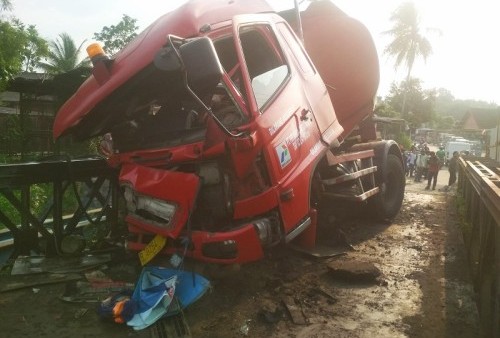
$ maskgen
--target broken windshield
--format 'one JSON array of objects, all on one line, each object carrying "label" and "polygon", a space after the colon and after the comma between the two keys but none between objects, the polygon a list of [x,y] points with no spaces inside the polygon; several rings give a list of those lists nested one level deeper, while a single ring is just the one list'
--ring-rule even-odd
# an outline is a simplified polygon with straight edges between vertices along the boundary
[{"label": "broken windshield", "polygon": [[[112,136],[116,153],[136,150],[175,146],[204,140],[209,113],[191,96],[184,86],[182,74],[178,72],[171,72],[158,69],[151,64],[97,106],[87,120],[87,124],[93,126],[99,133],[110,132]],[[214,115],[228,130],[232,130],[248,122],[248,118],[237,104],[227,85],[221,82],[214,90],[200,98],[206,106],[210,107]],[[234,47],[231,48],[233,39],[224,38],[214,43],[224,68],[233,67],[237,62],[234,56]]]}]

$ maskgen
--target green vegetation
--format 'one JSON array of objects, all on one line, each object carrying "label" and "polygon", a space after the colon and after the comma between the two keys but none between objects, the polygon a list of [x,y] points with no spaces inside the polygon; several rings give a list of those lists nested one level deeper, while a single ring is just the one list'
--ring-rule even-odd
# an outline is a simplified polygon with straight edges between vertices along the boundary
[{"label": "green vegetation", "polygon": [[[422,80],[415,78],[411,78],[409,82],[403,81],[398,84],[393,84],[389,93],[385,98],[378,98],[375,113],[380,116],[395,118],[402,118],[406,120],[410,128],[418,128],[424,125],[430,128],[434,128],[442,130],[451,130],[456,128],[456,124],[460,121],[465,113],[472,108],[497,108],[496,104],[483,101],[471,100],[464,100],[456,99],[447,89],[441,88],[424,89],[421,85]],[[403,103],[405,101],[407,112],[406,117],[402,115]]]},{"label": "green vegetation", "polygon": [[110,55],[113,55],[127,45],[131,40],[137,36],[136,32],[138,28],[136,25],[137,19],[132,18],[129,16],[124,14],[121,21],[117,25],[105,26],[102,29],[100,33],[94,33],[94,39],[95,39],[104,43],[103,47],[106,53]]},{"label": "green vegetation", "polygon": [[[390,20],[393,24],[393,28],[385,32],[386,35],[390,35],[393,39],[385,49],[384,53],[395,58],[395,67],[398,68],[404,63],[407,69],[407,74],[405,83],[409,84],[411,79],[410,76],[414,63],[417,58],[421,57],[425,60],[429,57],[432,52],[432,47],[429,41],[421,32],[420,16],[413,2],[404,2],[390,15]],[[404,119],[409,111],[406,107],[406,100],[408,92],[408,88],[404,88],[401,111]]]},{"label": "green vegetation", "polygon": [[[53,185],[46,183],[44,184],[35,184],[30,186],[30,211],[35,215],[41,215],[45,210],[52,197],[53,191]],[[21,222],[21,216],[17,209],[2,195],[0,195],[0,209],[15,225],[19,225]],[[63,208],[63,214],[72,214],[77,210],[78,204],[74,194],[73,189],[70,187],[64,192],[62,210]],[[21,196],[21,191],[16,189],[13,193],[16,198],[20,200]],[[4,225],[0,223],[0,229],[4,228]],[[81,185],[77,183],[77,188]]]},{"label": "green vegetation", "polygon": [[[415,61],[421,58],[425,61],[434,51],[428,39],[422,32],[421,18],[413,2],[404,2],[392,12],[390,19],[393,27],[382,34],[392,37],[391,40],[384,50],[384,54],[394,60],[395,68],[405,67],[407,72],[405,80],[393,84],[389,93],[383,100],[379,99],[375,111],[377,115],[387,117],[405,119],[411,129],[419,128],[423,126],[443,130],[452,130],[470,108],[497,108],[496,104],[481,101],[469,100],[456,100],[448,89],[440,88],[423,89],[421,85],[422,81],[411,76]],[[440,30],[426,28],[426,31],[432,31],[437,34],[441,34]]]},{"label": "green vegetation", "polygon": [[[90,74],[89,60],[79,57],[84,43],[77,44],[68,33],[60,33],[57,39],[49,42],[40,37],[35,26],[26,25],[19,20],[3,14],[12,10],[13,4],[11,0],[0,0],[0,91],[9,90],[13,80],[21,71],[34,72],[43,71],[50,74],[50,91],[43,87],[43,95],[53,95],[55,98],[53,110],[57,110],[75,91]],[[30,143],[32,134],[40,133],[35,124],[31,125],[30,119],[32,107],[21,103],[18,108],[19,114],[7,116],[0,121],[6,127],[0,135],[0,141],[4,146],[5,152],[0,154],[0,165],[30,161],[39,161],[44,156],[56,154],[67,154],[73,158],[96,154],[99,142],[97,138],[81,142],[73,142],[69,140],[62,140],[55,144],[51,140],[47,141],[46,149],[35,151],[35,147]],[[118,25],[104,26],[100,33],[94,33],[95,38],[105,43],[105,46],[111,54],[122,48],[137,35],[136,19],[124,15]],[[51,183],[30,185],[30,211],[37,216],[45,212],[54,191]],[[0,209],[16,226],[22,222],[18,210],[0,193]],[[73,214],[79,207],[72,187],[67,187],[63,197],[63,214]],[[24,92],[20,100],[36,101],[39,89],[35,88],[35,92]],[[88,231],[90,238],[98,238],[103,235],[98,230],[92,229]],[[21,192],[19,189],[12,192],[17,199],[21,200]],[[81,189],[81,184],[77,182],[77,189]],[[4,224],[0,223],[0,229],[4,228]],[[28,90],[34,89],[28,86]],[[52,217],[49,213],[48,218]]]},{"label": "green vegetation", "polygon": [[39,67],[41,68],[50,74],[59,74],[68,72],[78,68],[84,67],[88,65],[88,59],[80,60],[79,57],[84,41],[77,48],[75,41],[66,33],[61,33],[57,39],[52,41],[49,43],[50,49],[45,61],[39,63]]},{"label": "green vegetation", "polygon": [[404,147],[404,149],[410,149],[413,144],[412,140],[410,138],[407,134],[403,133],[399,133],[396,137],[395,140],[398,144]]},{"label": "green vegetation", "polygon": [[471,239],[472,225],[467,219],[467,215],[466,214],[467,212],[465,200],[459,191],[458,190],[455,199],[456,206],[460,222],[459,225],[461,229],[464,241],[467,247],[468,247],[469,244]]}]

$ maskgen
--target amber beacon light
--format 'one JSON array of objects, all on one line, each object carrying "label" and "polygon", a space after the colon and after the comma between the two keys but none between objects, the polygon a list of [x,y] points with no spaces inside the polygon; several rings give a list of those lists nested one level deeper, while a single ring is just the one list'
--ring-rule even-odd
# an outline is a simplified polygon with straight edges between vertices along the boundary
[{"label": "amber beacon light", "polygon": [[110,69],[112,61],[105,53],[103,49],[99,43],[91,43],[86,49],[89,58],[94,66],[92,72],[95,78],[99,84],[103,84],[109,79],[111,75],[110,73]]},{"label": "amber beacon light", "polygon": [[103,49],[99,43],[91,43],[86,49],[88,55],[90,59],[92,59],[97,56],[105,56],[104,50]]}]

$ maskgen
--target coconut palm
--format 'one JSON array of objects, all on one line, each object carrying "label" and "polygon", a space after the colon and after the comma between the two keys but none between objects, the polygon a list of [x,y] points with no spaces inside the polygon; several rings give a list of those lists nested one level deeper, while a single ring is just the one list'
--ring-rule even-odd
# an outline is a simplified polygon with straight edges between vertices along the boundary
[{"label": "coconut palm", "polygon": [[49,45],[50,50],[45,62],[40,62],[39,67],[49,73],[54,74],[58,74],[67,72],[80,67],[88,65],[88,59],[81,60],[79,56],[82,46],[85,41],[77,48],[73,39],[66,33],[61,33],[57,39],[50,42]]},{"label": "coconut palm", "polygon": [[[406,83],[409,83],[411,72],[415,61],[418,57],[422,57],[425,62],[432,52],[432,47],[429,41],[421,32],[421,24],[419,14],[413,2],[404,2],[391,14],[390,21],[394,23],[393,28],[383,33],[393,37],[393,41],[385,48],[384,53],[396,58],[394,67],[398,68],[404,63],[407,69]],[[402,111],[403,117],[405,114],[406,92],[403,98]]]},{"label": "coconut palm", "polygon": [[11,11],[13,6],[10,0],[0,0],[0,11]]}]

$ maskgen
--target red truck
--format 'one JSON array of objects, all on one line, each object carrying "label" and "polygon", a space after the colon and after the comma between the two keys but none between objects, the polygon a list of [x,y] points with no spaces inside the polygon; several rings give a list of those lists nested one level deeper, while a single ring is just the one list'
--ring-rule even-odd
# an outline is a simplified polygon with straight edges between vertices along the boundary
[{"label": "red truck", "polygon": [[[392,140],[378,140],[373,117],[373,106],[379,80],[378,58],[372,38],[364,25],[344,13],[329,1],[315,1],[299,15],[274,12],[265,1],[223,0],[194,0],[159,18],[116,55],[109,57],[95,45],[88,49],[93,65],[93,73],[58,112],[53,129],[55,139],[67,134],[81,140],[105,134],[108,140],[109,164],[120,168],[119,180],[127,206],[128,248],[139,251],[155,238],[166,238],[164,253],[180,252],[201,261],[227,264],[251,262],[263,258],[266,249],[276,244],[293,242],[306,247],[314,246],[316,230],[326,214],[335,214],[350,205],[359,205],[359,213],[370,213],[378,219],[392,219],[398,212],[402,203],[405,185],[403,161],[398,145]],[[303,43],[294,31],[303,32]]]}]

